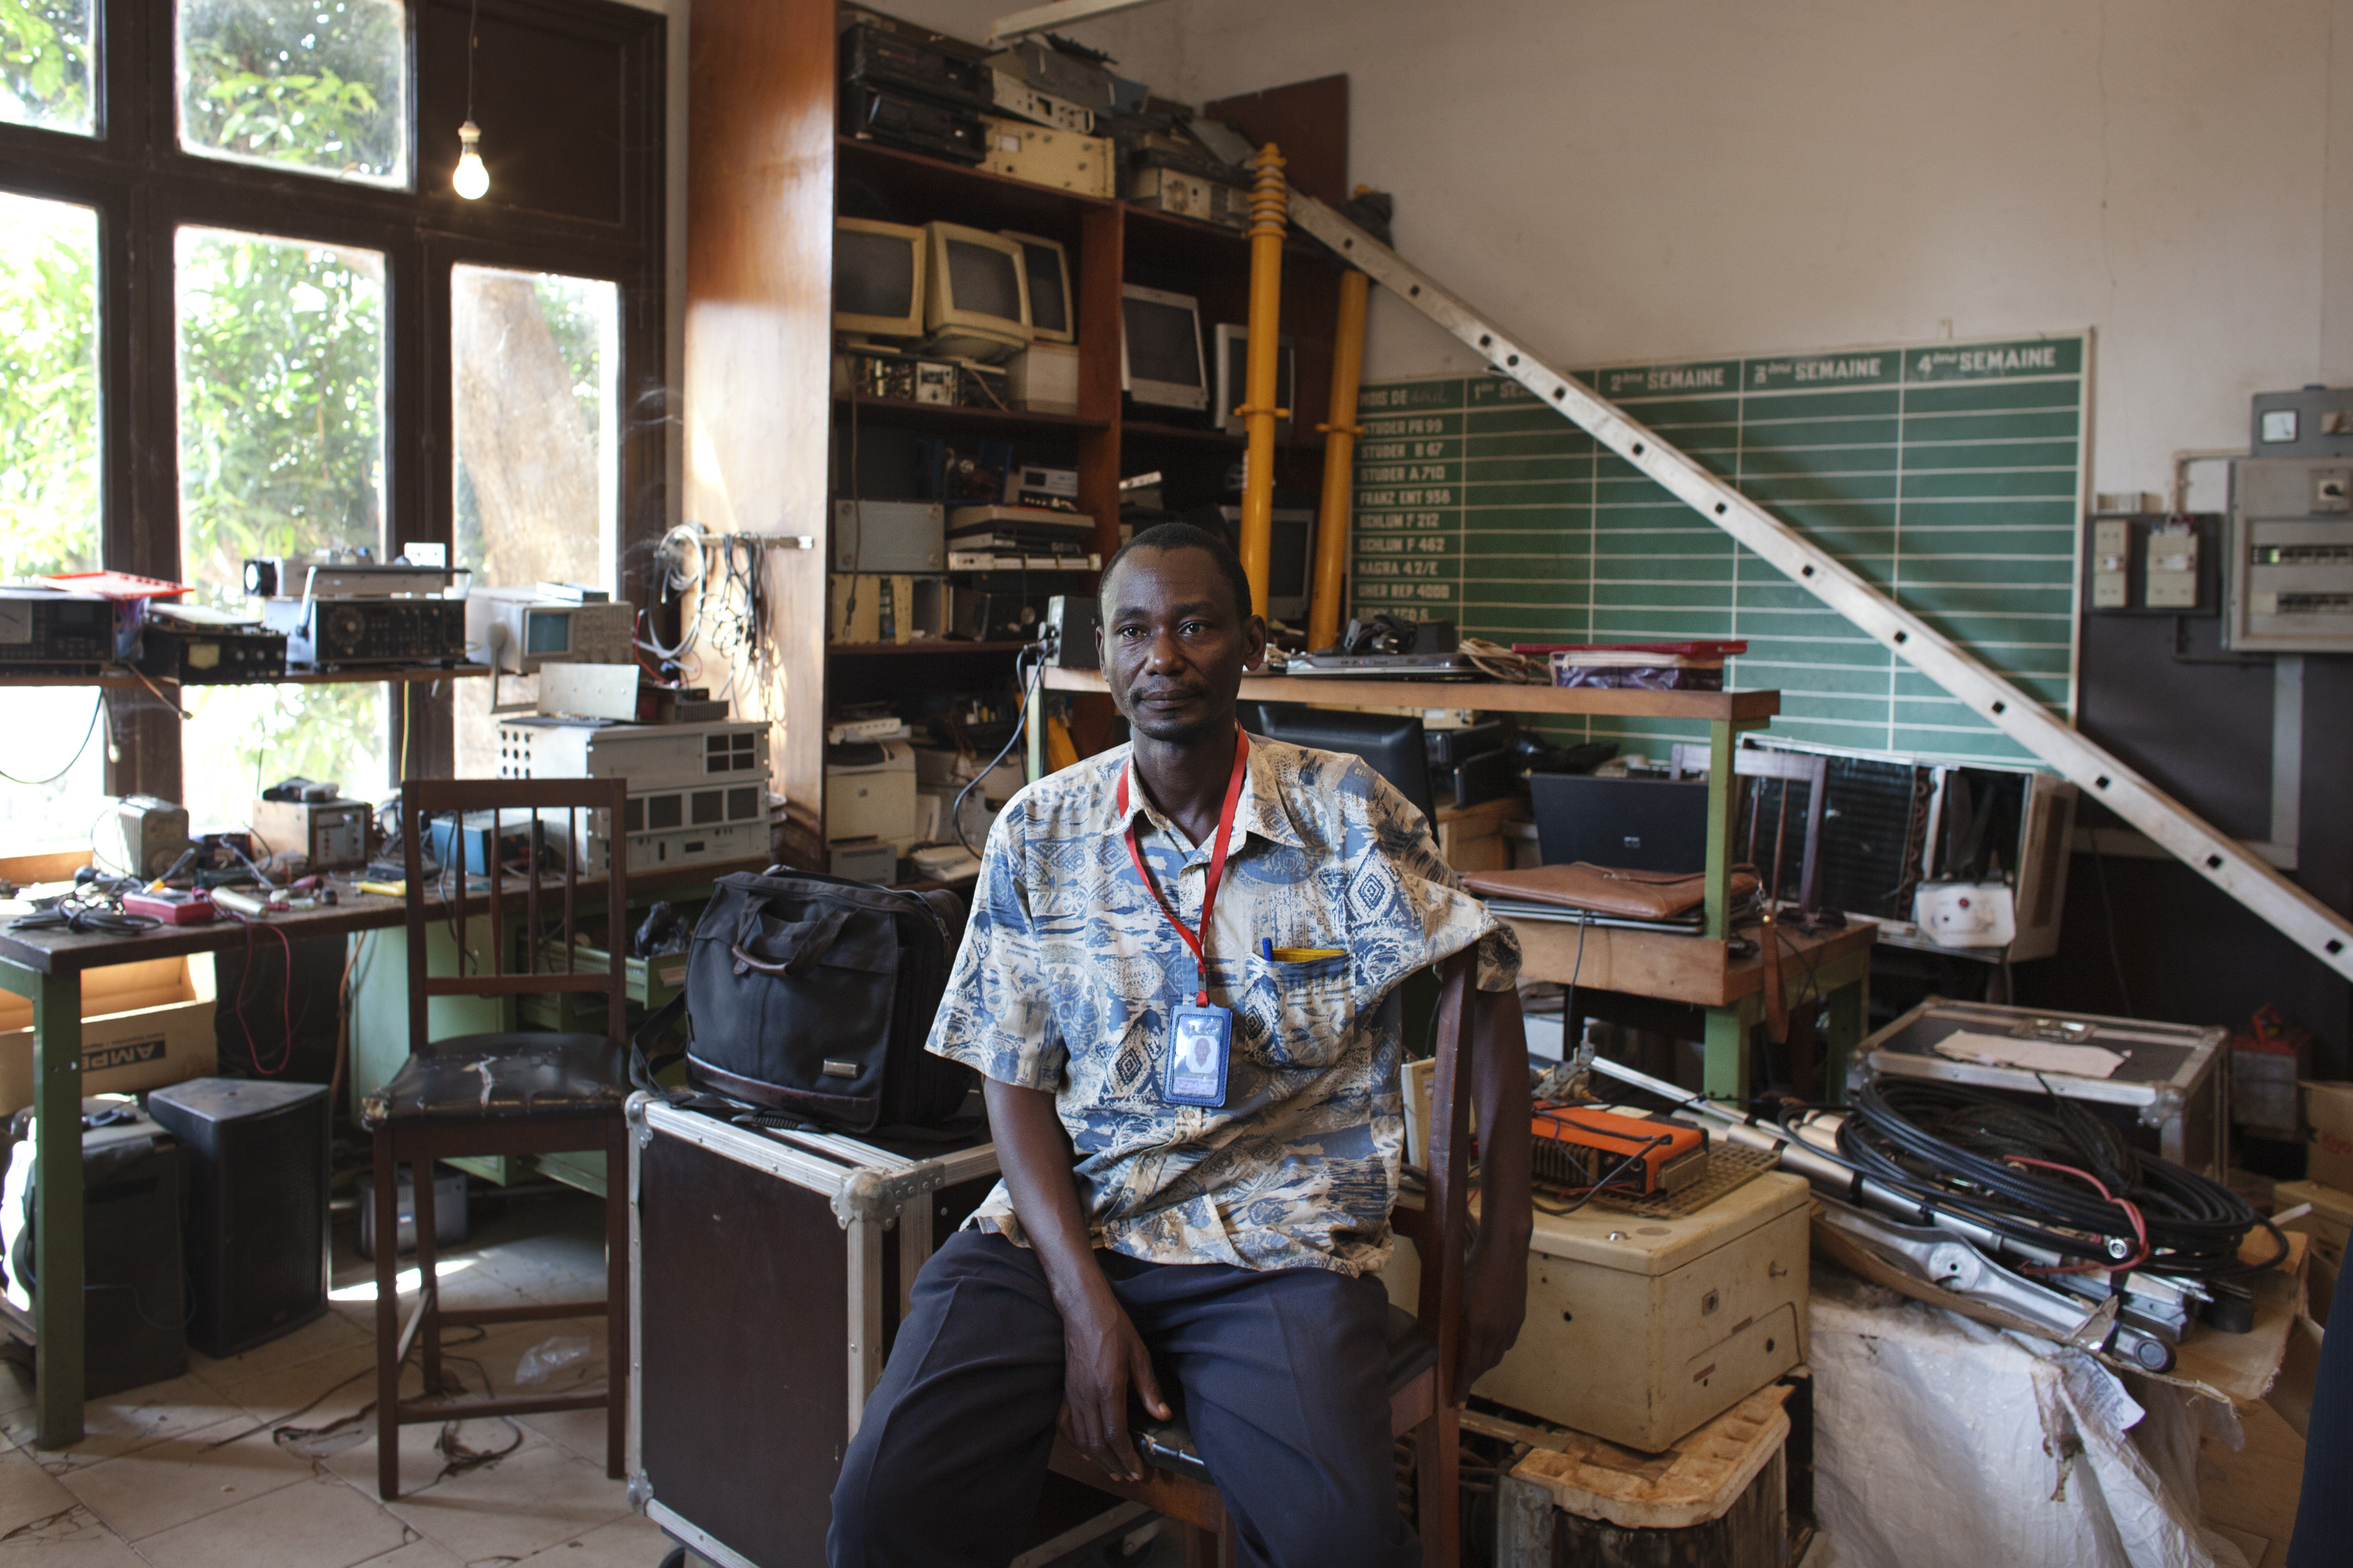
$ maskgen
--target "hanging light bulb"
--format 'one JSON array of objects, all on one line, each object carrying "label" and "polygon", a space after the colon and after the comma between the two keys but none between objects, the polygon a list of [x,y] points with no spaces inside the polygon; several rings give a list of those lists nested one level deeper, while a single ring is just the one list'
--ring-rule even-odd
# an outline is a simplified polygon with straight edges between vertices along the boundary
[{"label": "hanging light bulb", "polygon": [[479,153],[480,128],[470,118],[460,127],[461,155],[453,173],[452,184],[457,195],[468,200],[478,200],[487,193],[490,183],[487,170]]},{"label": "hanging light bulb", "polygon": [[453,172],[452,185],[457,195],[469,201],[480,200],[488,191],[490,183],[487,170],[479,153],[480,129],[473,118],[476,58],[479,43],[479,0],[473,0],[470,8],[466,116],[459,131],[462,153]]}]

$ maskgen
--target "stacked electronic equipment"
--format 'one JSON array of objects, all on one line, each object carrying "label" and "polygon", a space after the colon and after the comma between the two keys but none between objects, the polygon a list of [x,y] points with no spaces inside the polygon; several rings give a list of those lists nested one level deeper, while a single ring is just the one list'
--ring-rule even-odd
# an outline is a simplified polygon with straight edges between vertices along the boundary
[{"label": "stacked electronic equipment", "polygon": [[834,502],[828,637],[840,644],[905,643],[934,639],[1028,640],[1051,596],[1069,591],[1102,563],[1093,546],[1094,519],[1076,510],[1077,475],[1073,469],[1013,462],[1009,444],[984,440],[967,451],[932,442],[923,483],[939,500],[900,501],[842,497]]},{"label": "stacked electronic equipment", "polygon": [[0,668],[18,675],[87,676],[130,668],[153,679],[189,685],[277,680],[286,675],[286,637],[248,616],[178,604],[185,586],[109,571],[56,575],[30,582],[0,584]]},{"label": "stacked electronic equipment", "polygon": [[465,598],[451,596],[459,572],[446,566],[374,562],[362,552],[310,558],[254,558],[244,562],[244,590],[248,596],[261,600],[261,624],[285,638],[288,668],[325,671],[388,667],[453,666],[466,661],[468,609]]},{"label": "stacked electronic equipment", "polygon": [[578,847],[585,875],[603,875],[617,840],[624,847],[625,865],[631,873],[765,856],[770,842],[770,727],[765,721],[726,720],[652,724],[545,716],[502,718],[498,728],[498,776],[504,778],[626,778],[629,784],[625,820],[617,836],[602,813],[591,813]]},{"label": "stacked electronic equipment", "polygon": [[1155,97],[1145,84],[1119,75],[1110,56],[1056,35],[1023,37],[997,51],[870,11],[848,7],[841,14],[842,129],[853,136],[976,165],[1008,175],[1240,229],[1247,226],[1253,147],[1240,132],[1184,105]]}]

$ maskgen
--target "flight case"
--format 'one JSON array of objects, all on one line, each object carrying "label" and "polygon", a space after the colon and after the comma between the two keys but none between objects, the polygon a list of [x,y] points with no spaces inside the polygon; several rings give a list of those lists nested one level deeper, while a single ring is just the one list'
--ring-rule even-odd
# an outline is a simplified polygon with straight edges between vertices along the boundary
[{"label": "flight case", "polygon": [[[1877,1076],[1911,1077],[1966,1085],[2035,1106],[2055,1095],[2082,1101],[2113,1122],[2131,1144],[2218,1181],[2224,1178],[2231,1116],[2228,1031],[2219,1027],[2153,1022],[2008,1005],[1953,1001],[1932,995],[1862,1043],[1852,1075],[1851,1088]],[[1957,1035],[2104,1047],[2126,1059],[2105,1079],[1957,1058],[1936,1048]]]},{"label": "flight case", "polygon": [[[823,1563],[830,1491],[923,1261],[987,1194],[998,1173],[991,1143],[881,1144],[839,1135],[751,1128],[638,1094],[628,1102],[631,1320],[628,1463],[630,1501],[676,1540],[718,1568],[816,1568]],[[1046,1562],[1144,1515],[1143,1508],[1050,1475],[1031,1548],[1016,1566]]]}]

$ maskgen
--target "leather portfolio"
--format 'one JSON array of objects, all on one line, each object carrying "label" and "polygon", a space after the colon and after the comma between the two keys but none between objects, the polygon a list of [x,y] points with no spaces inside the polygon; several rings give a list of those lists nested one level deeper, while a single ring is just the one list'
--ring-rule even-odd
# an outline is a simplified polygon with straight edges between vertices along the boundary
[{"label": "leather portfolio", "polygon": [[[1464,887],[1480,897],[1522,900],[1630,919],[1665,921],[1684,914],[1704,903],[1705,878],[1700,874],[1611,868],[1578,861],[1572,864],[1470,874],[1464,878]],[[1730,877],[1730,896],[1736,902],[1756,891],[1758,880],[1751,869],[1736,867]]]}]

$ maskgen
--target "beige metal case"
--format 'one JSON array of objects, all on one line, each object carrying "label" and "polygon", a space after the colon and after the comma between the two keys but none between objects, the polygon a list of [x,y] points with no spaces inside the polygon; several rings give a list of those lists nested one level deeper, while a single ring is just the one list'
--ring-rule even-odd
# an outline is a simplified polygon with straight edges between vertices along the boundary
[{"label": "beige metal case", "polygon": [[[1809,1284],[1809,1187],[1799,1176],[1767,1172],[1686,1218],[1653,1219],[1593,1206],[1563,1216],[1537,1213],[1532,1239],[1526,1317],[1517,1344],[1473,1389],[1479,1395],[1630,1448],[1659,1453],[1805,1360]],[[1418,1262],[1411,1244],[1401,1240],[1386,1279],[1392,1300],[1410,1308],[1418,1300]]]},{"label": "beige metal case", "polygon": [[987,171],[1041,184],[1105,198],[1114,196],[1114,164],[1110,140],[984,114],[986,156],[982,167]]}]

